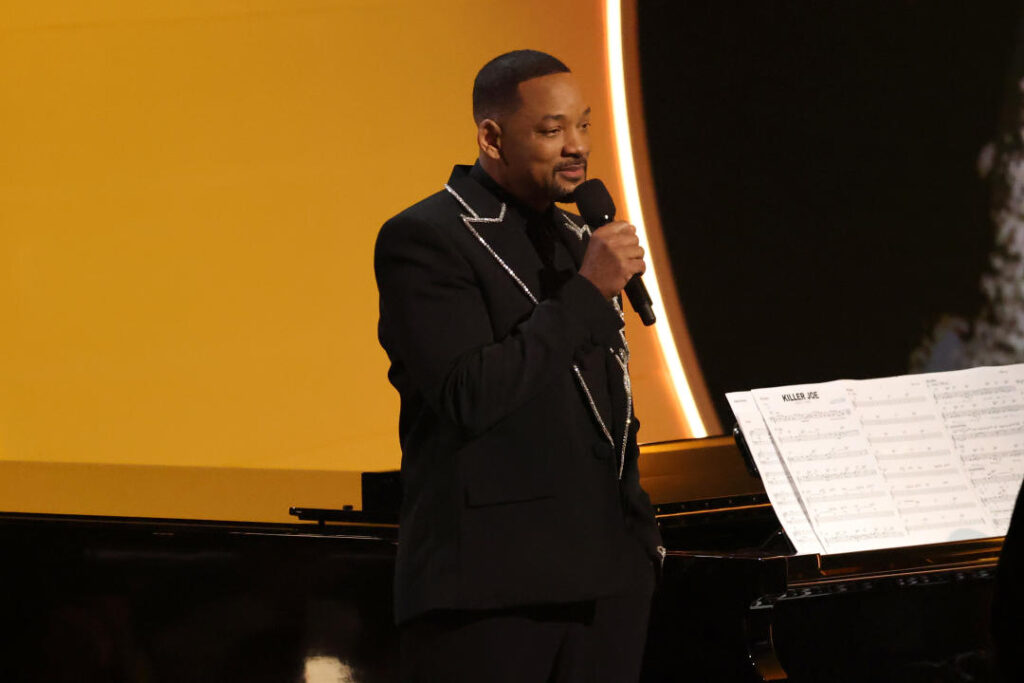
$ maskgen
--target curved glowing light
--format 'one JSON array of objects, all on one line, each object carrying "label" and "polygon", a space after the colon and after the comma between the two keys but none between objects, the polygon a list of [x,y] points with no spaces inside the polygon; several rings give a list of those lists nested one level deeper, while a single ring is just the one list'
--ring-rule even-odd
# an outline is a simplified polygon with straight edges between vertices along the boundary
[{"label": "curved glowing light", "polygon": [[[647,239],[635,169],[628,114],[622,39],[621,10],[620,0],[606,0],[606,48],[612,105],[613,123],[620,174],[623,185],[628,219],[636,228],[642,244],[646,247]],[[694,437],[707,437],[707,430],[702,420],[678,353],[675,341],[666,316],[657,276],[653,263],[648,262],[648,275],[645,280],[657,317],[655,332],[677,399]]]}]

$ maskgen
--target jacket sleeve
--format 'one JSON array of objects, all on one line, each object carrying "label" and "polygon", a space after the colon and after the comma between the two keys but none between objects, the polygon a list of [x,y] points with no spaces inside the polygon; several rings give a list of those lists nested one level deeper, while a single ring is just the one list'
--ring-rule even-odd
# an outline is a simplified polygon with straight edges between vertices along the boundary
[{"label": "jacket sleeve", "polygon": [[570,371],[575,350],[597,338],[603,338],[621,328],[621,320],[597,289],[582,276],[574,275],[555,296],[541,302],[504,338],[494,339],[490,315],[476,274],[449,234],[426,221],[402,214],[388,221],[379,233],[375,253],[375,270],[380,298],[380,339],[394,364],[403,366],[408,380],[433,410],[448,417],[472,435],[481,433],[543,390],[551,378]]}]

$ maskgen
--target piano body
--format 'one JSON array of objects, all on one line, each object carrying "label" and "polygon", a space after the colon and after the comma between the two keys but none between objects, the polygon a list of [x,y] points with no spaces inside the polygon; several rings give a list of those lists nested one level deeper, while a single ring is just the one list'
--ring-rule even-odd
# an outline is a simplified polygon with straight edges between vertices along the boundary
[{"label": "piano body", "polygon": [[[62,514],[10,511],[0,514],[0,535],[5,557],[0,573],[5,589],[0,612],[5,627],[0,672],[2,681],[355,681],[369,683],[397,680],[397,632],[391,622],[391,576],[396,538],[394,473],[363,474],[361,509],[303,510],[293,522],[136,517],[123,514]],[[730,436],[643,446],[641,477],[654,502],[669,551],[654,606],[644,673],[644,681],[899,681],[995,680],[988,644],[988,622],[995,567],[1002,542],[1001,538],[831,556],[794,556],[757,478]],[[303,505],[303,488],[315,480],[284,472],[260,485]],[[224,473],[221,494],[251,499],[256,495]],[[144,471],[106,471],[126,488]],[[55,487],[88,478],[63,476],[58,468],[51,471]],[[0,475],[10,481],[11,463],[0,463]]]},{"label": "piano body", "polygon": [[[995,573],[1003,538],[993,538],[844,554],[795,556],[769,504],[758,477],[731,437],[716,438],[647,446],[643,463],[644,482],[655,504],[668,552],[653,615],[645,667],[645,680],[748,681],[998,681],[992,659],[989,626]],[[692,678],[680,675],[681,653]]]}]

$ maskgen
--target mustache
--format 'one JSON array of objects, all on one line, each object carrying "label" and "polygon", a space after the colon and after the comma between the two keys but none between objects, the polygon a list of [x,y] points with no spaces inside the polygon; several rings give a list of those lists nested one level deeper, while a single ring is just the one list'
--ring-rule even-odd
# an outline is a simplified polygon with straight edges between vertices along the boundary
[{"label": "mustache", "polygon": [[587,170],[588,161],[584,156],[570,161],[563,162],[555,166],[554,170],[556,172],[570,168],[582,166],[584,170]]}]

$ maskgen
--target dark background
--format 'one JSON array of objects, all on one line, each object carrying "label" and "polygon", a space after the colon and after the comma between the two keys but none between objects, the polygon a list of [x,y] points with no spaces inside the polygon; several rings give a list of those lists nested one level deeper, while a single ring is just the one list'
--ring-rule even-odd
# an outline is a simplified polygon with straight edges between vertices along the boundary
[{"label": "dark background", "polygon": [[1015,41],[1021,16],[1020,2],[891,2],[841,5],[817,2],[643,2],[638,3],[641,68],[649,147],[660,212],[678,289],[704,375],[724,425],[733,424],[723,393],[784,384],[908,373],[908,358],[942,312],[972,316],[981,305],[978,282],[992,244],[992,227],[987,218],[988,188],[976,171],[979,152],[996,134],[1008,88],[1014,81]]}]

